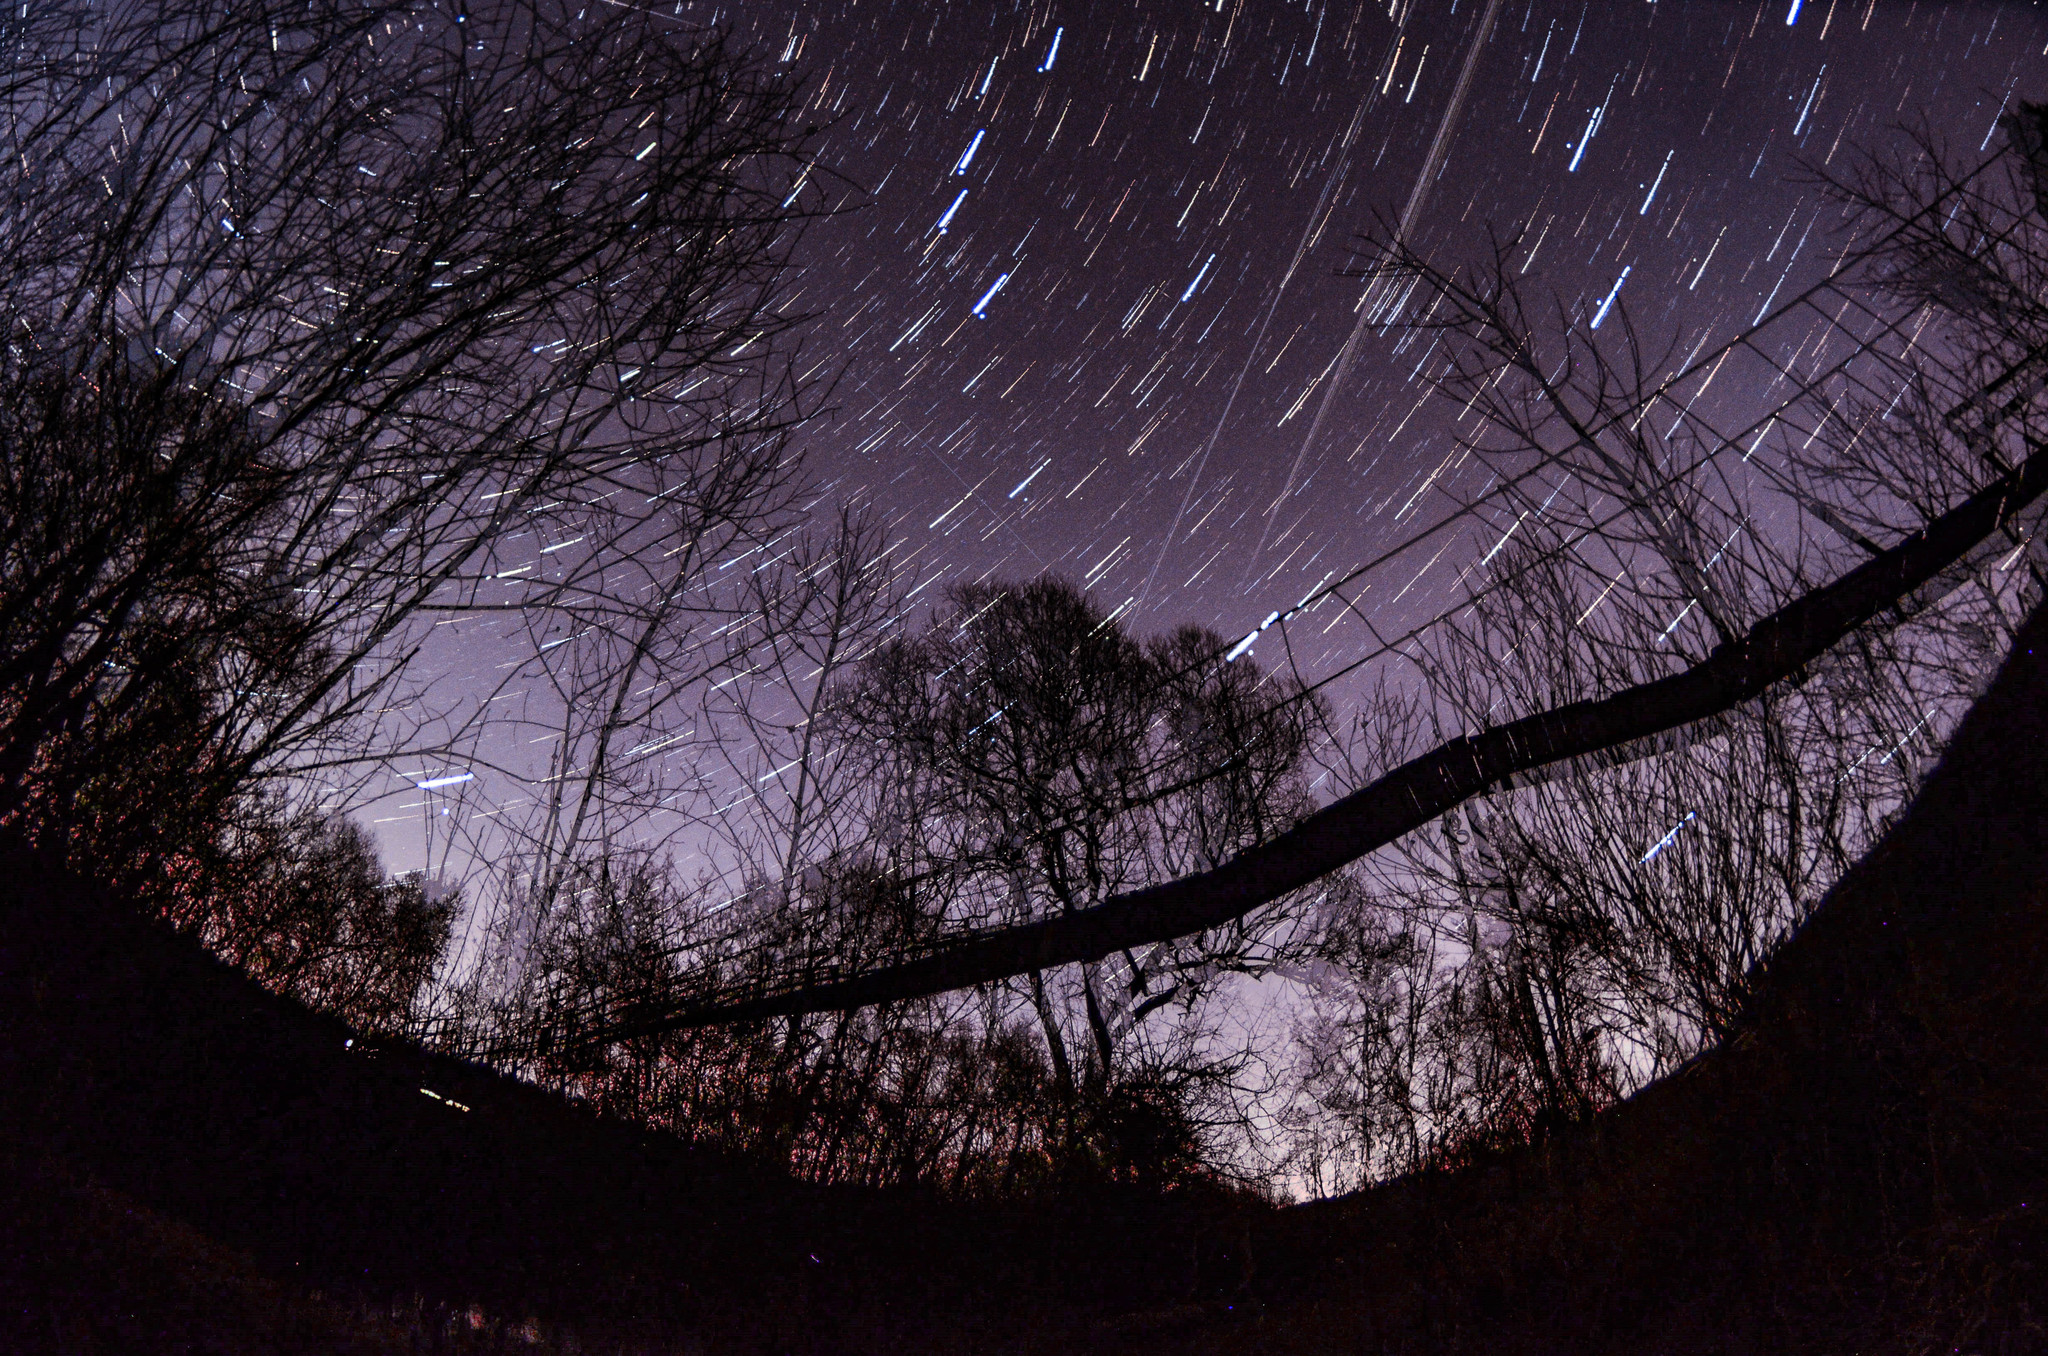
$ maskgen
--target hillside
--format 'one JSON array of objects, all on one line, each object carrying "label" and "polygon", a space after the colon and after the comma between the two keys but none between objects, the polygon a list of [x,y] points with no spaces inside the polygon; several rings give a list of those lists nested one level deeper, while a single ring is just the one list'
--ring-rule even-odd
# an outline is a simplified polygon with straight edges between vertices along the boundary
[{"label": "hillside", "polygon": [[491,1350],[502,1336],[531,1333],[717,1351],[982,1350],[1018,1337],[1014,1305],[1050,1315],[1178,1294],[1188,1283],[1183,1254],[1135,1271],[1123,1261],[1134,1238],[1179,1234],[1217,1206],[1124,1195],[1020,1213],[973,1211],[910,1195],[807,1186],[590,1115],[530,1086],[412,1048],[363,1042],[343,1026],[278,999],[188,945],[135,922],[90,888],[18,859],[0,871],[0,1154],[7,1172],[0,1248],[0,1297],[33,1350],[405,1350],[439,1332]]},{"label": "hillside", "polygon": [[1964,720],[1912,808],[1760,976],[1757,997],[1735,1039],[1614,1109],[1537,1145],[1475,1166],[1273,1215],[1252,1233],[1264,1316],[1250,1328],[1177,1344],[1175,1350],[1302,1352],[1392,1350],[1747,1352],[2013,1352],[2048,1350],[2048,984],[2048,610],[2031,618],[1997,680]]},{"label": "hillside", "polygon": [[1516,1153],[1332,1202],[1269,1212],[1208,1200],[1094,1199],[1028,1211],[978,1211],[911,1196],[810,1188],[592,1118],[534,1089],[412,1049],[352,1045],[349,1031],[279,1001],[77,883],[21,859],[0,870],[0,1115],[6,1178],[0,1233],[0,1296],[23,1351],[380,1351],[561,1348],[740,1352],[969,1351],[2032,1351],[2048,1347],[2048,1306],[2040,1303],[2048,1149],[2048,834],[2048,614],[2037,615],[1910,811],[1764,975],[1742,1036],[1618,1108]]}]

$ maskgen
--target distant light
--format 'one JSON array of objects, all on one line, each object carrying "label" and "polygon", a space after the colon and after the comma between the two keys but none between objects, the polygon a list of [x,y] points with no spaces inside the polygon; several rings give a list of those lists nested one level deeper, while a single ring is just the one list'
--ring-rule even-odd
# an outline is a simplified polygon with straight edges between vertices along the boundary
[{"label": "distant light", "polygon": [[1606,317],[1610,308],[1626,280],[1632,266],[1625,266],[1593,317],[1590,328],[1597,330]]},{"label": "distant light", "polygon": [[1259,636],[1281,618],[1280,612],[1274,610],[1264,619],[1260,625],[1242,639],[1237,644],[1225,657],[1224,662],[1231,663],[1248,651]]},{"label": "distant light", "polygon": [[1041,72],[1046,72],[1051,70],[1055,61],[1061,37],[1063,33],[1063,27],[1057,27],[1047,55],[1042,65],[1037,69]]},{"label": "distant light", "polygon": [[1674,842],[1682,828],[1696,817],[1696,812],[1688,812],[1686,816],[1640,859],[1639,866],[1646,864]]},{"label": "distant light", "polygon": [[999,276],[974,307],[972,312],[976,317],[985,319],[985,309],[997,293],[1006,283],[1011,275],[1006,272]]},{"label": "distant light", "polygon": [[985,136],[986,128],[977,130],[967,148],[956,164],[952,172],[956,175],[965,174]]},{"label": "distant light", "polygon": [[431,789],[446,785],[469,781],[474,778],[474,773],[464,773],[415,783],[417,789],[424,790]]}]

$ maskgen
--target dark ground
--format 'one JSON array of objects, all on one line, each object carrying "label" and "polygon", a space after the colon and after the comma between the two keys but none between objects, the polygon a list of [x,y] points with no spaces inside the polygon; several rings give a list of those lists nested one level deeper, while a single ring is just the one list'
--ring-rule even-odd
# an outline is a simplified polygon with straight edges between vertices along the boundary
[{"label": "dark ground", "polygon": [[274,998],[77,884],[16,860],[0,868],[0,1352],[379,1352],[558,1349],[699,1352],[1980,1352],[2048,1352],[2048,887],[2048,614],[2037,615],[1911,812],[1778,958],[1740,1038],[1618,1108],[1513,1154],[1324,1204],[1270,1211],[1219,1198],[1108,1196],[1005,1211],[952,1207],[918,1196],[810,1188],[589,1117],[534,1089],[406,1048],[344,1049],[349,1031]]}]

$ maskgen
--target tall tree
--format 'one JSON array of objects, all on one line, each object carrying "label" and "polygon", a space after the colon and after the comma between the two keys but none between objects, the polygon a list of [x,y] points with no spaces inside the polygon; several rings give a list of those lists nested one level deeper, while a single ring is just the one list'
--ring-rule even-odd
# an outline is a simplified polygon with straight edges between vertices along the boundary
[{"label": "tall tree", "polygon": [[[833,734],[865,761],[871,822],[886,823],[895,869],[915,873],[943,931],[1081,916],[1134,884],[1214,864],[1290,824],[1308,804],[1302,776],[1318,706],[1288,699],[1288,683],[1264,684],[1256,667],[1189,663],[1217,649],[1220,639],[1193,628],[1144,644],[1075,587],[1053,577],[1033,581],[956,586],[922,635],[890,641],[864,662],[831,711]],[[1230,928],[1174,946],[1148,946],[1057,974],[1042,966],[1017,976],[1019,994],[1039,1019],[1056,1078],[1070,1093],[1082,1082],[1099,1091],[1121,1070],[1120,1043],[1136,1023],[1176,998],[1191,999],[1215,967],[1255,968],[1268,961],[1248,929]],[[1069,1028],[1078,1030],[1081,1050],[1070,1050]]]}]

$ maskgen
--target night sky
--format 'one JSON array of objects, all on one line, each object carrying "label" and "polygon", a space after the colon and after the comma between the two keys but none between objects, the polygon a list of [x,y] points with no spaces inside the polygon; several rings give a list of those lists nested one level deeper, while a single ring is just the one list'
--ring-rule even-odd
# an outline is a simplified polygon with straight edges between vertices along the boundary
[{"label": "night sky", "polygon": [[[1413,496],[1453,450],[1453,409],[1423,398],[1413,338],[1368,324],[1347,373],[1336,370],[1367,283],[1341,276],[1375,216],[1396,220],[1411,197],[1488,10],[1485,0],[1379,7],[1350,3],[869,3],[684,7],[683,16],[729,22],[814,80],[814,105],[835,119],[822,158],[867,191],[809,238],[800,304],[820,316],[814,344],[847,362],[832,417],[807,436],[819,470],[888,510],[911,559],[934,579],[1061,572],[1086,584],[1108,608],[1129,600],[1141,631],[1195,621],[1234,636],[1452,506],[1453,474]],[[1958,148],[1978,149],[2007,98],[2048,98],[2048,25],[2034,8],[1879,0],[1617,3],[1501,0],[1408,238],[1445,266],[1479,253],[1489,231],[1529,230],[1528,281],[1588,321],[1609,295],[1647,335],[1683,346],[1722,339],[1825,260],[1834,220],[1800,162],[1844,170],[1858,145],[1886,145],[1901,125],[1924,119]],[[1343,661],[1363,636],[1342,625],[1300,631],[1295,656],[1310,673]]]},{"label": "night sky", "polygon": [[[2048,99],[2048,22],[2035,7],[1896,0],[1616,0],[1415,0],[1392,10],[1342,0],[940,4],[926,0],[750,3],[676,7],[679,25],[725,27],[809,89],[831,215],[803,239],[794,305],[812,316],[805,367],[839,374],[829,409],[798,440],[832,495],[881,509],[919,586],[909,626],[949,580],[1065,574],[1144,634],[1194,622],[1234,638],[1439,520],[1484,489],[1477,460],[1459,460],[1459,408],[1428,396],[1428,346],[1358,277],[1361,231],[1409,212],[1407,240],[1443,268],[1483,254],[1490,234],[1525,236],[1513,259],[1533,296],[1554,295],[1575,324],[1625,319],[1680,358],[1715,346],[1826,270],[1841,216],[1813,181],[1922,122],[1962,155],[1995,154],[1997,115],[2011,99]],[[1461,573],[1513,519],[1485,506],[1348,591],[1376,626],[1395,633],[1452,607]],[[1310,681],[1348,671],[1373,645],[1354,613],[1329,605],[1288,628],[1292,659]],[[402,769],[398,789],[356,803],[398,869],[421,865],[415,815],[435,815]],[[1732,370],[1713,398],[1738,408],[1761,378]],[[519,793],[488,778],[455,789],[500,807]],[[1268,667],[1288,657],[1264,639],[1253,652]],[[1789,355],[1811,326],[1772,336]],[[461,774],[436,762],[418,778]]]}]

